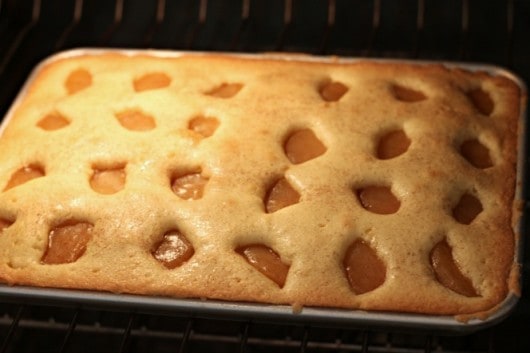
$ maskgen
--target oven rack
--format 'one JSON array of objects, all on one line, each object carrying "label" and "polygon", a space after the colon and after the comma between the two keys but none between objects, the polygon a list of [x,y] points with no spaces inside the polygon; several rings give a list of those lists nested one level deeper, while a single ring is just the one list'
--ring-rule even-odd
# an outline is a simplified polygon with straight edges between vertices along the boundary
[{"label": "oven rack", "polygon": [[[381,330],[368,330],[360,328],[335,328],[298,325],[283,325],[276,323],[241,320],[232,320],[205,318],[190,316],[171,316],[151,315],[132,312],[111,312],[88,308],[63,308],[28,305],[21,305],[4,308],[9,312],[0,317],[0,330],[3,338],[0,342],[0,352],[32,351],[69,352],[145,352],[197,352],[210,350],[214,343],[216,352],[384,352],[461,352],[464,347],[469,352],[490,352],[494,343],[495,335],[487,330],[466,338],[464,345],[461,336],[438,336],[430,333],[392,332]],[[104,350],[99,350],[104,341]]]},{"label": "oven rack", "polygon": [[[144,48],[236,52],[289,52],[356,57],[379,57],[488,63],[507,67],[520,75],[526,82],[530,82],[530,2],[526,0],[447,0],[443,2],[424,0],[230,0],[0,0],[0,116],[4,115],[32,68],[45,57],[66,49],[83,47]],[[0,352],[190,352],[194,351],[239,352],[529,352],[530,346],[527,331],[530,321],[530,298],[524,291],[519,305],[509,318],[493,327],[463,336],[449,336],[426,332],[407,332],[359,327],[323,327],[288,323],[247,321],[233,318],[208,318],[179,313],[161,315],[127,310],[30,302],[23,300],[8,302],[0,298]],[[530,283],[530,256],[525,256],[522,269],[523,291]],[[525,214],[529,208],[528,190],[524,190]],[[525,243],[525,253],[530,254],[530,241]]]}]

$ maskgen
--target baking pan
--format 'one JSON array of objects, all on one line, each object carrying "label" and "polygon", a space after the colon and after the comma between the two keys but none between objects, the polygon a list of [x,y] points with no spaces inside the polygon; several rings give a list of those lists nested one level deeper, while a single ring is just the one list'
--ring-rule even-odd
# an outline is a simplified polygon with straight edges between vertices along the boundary
[{"label": "baking pan", "polygon": [[207,318],[232,318],[240,320],[245,320],[315,325],[334,327],[354,327],[408,330],[423,330],[435,333],[469,333],[492,325],[500,321],[508,315],[515,306],[518,300],[517,295],[511,294],[499,305],[499,309],[485,320],[473,319],[467,322],[458,321],[452,316],[441,316],[385,312],[305,307],[299,312],[293,312],[292,306],[284,305],[275,305],[193,299],[178,299],[163,297],[143,296],[124,294],[116,294],[101,292],[14,286],[0,285],[0,297],[10,301],[86,307],[108,308],[146,313],[175,314]]},{"label": "baking pan", "polygon": [[[34,302],[63,305],[108,307],[123,310],[133,310],[141,312],[183,314],[201,317],[218,317],[300,323],[342,327],[353,326],[424,330],[436,332],[469,333],[497,323],[508,315],[516,305],[518,300],[518,293],[510,292],[502,303],[485,319],[474,319],[464,322],[453,316],[422,315],[416,314],[305,307],[294,312],[292,307],[287,305],[274,305],[194,299],[181,299],[100,292],[18,286],[9,286],[0,284],[0,298],[8,301],[25,302]],[[519,122],[519,137],[516,191],[514,208],[516,216],[513,225],[516,241],[515,256],[514,260],[520,267],[522,263],[522,240],[524,236],[523,222],[524,184],[525,161],[523,156],[526,145],[525,139],[526,97],[527,91],[524,82],[511,72],[495,66],[479,64],[415,61],[380,59],[374,61],[415,63],[419,65],[437,63],[453,68],[460,68],[472,71],[484,71],[494,75],[506,76],[518,84],[521,90],[521,112]],[[175,57],[183,55],[204,55],[204,53],[190,52],[150,51],[95,49],[78,49],[57,54],[47,59],[34,69],[5,118],[1,126],[5,126],[40,68],[51,61],[78,55],[105,53],[110,51],[126,55],[143,54],[165,57]],[[266,57],[285,60],[292,59],[323,62],[346,63],[367,59],[345,58],[335,58],[277,54],[267,54]],[[263,55],[241,54],[228,54],[216,53],[216,55],[228,55],[249,58],[263,58]],[[522,281],[518,278],[519,287]],[[0,126],[0,136],[3,130]]]}]

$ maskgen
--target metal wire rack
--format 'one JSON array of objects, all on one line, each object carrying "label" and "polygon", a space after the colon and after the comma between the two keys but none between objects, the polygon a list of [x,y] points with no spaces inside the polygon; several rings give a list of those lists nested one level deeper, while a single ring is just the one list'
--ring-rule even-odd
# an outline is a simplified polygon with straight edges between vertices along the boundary
[{"label": "metal wire rack", "polygon": [[0,318],[0,324],[3,340],[0,352],[28,351],[35,352],[93,352],[97,351],[112,352],[188,352],[203,351],[230,352],[264,352],[269,351],[294,352],[461,352],[462,347],[471,352],[489,352],[492,336],[488,331],[461,339],[461,337],[444,337],[426,333],[402,333],[346,328],[327,328],[308,326],[281,325],[270,323],[193,317],[165,316],[125,312],[113,312],[90,309],[72,308],[43,307],[31,305],[21,305],[3,309],[9,312]]},{"label": "metal wire rack", "polygon": [[[442,2],[425,0],[314,0],[236,0],[232,1],[194,0],[0,0],[0,116],[4,115],[31,69],[44,58],[60,50],[77,47],[117,47],[246,52],[288,51],[313,54],[460,61],[488,62],[510,68],[528,82],[530,78],[530,2],[523,0],[447,0]],[[530,348],[526,331],[530,323],[530,301],[527,295],[522,298],[516,311],[504,322],[491,328],[466,336],[446,336],[430,332],[413,332],[357,327],[324,327],[228,318],[216,318],[177,313],[163,315],[129,310],[26,302],[0,299],[0,352],[238,352],[529,352]],[[522,271],[525,285],[530,284],[530,263],[528,255]]]}]

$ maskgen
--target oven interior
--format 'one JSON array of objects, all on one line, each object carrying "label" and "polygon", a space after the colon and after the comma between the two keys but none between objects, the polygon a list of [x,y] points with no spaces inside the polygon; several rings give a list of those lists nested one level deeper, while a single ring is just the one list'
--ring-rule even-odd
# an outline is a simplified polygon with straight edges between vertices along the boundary
[{"label": "oven interior", "polygon": [[[44,58],[59,51],[74,48],[150,48],[176,50],[239,52],[291,52],[324,55],[490,63],[510,69],[528,83],[530,79],[530,2],[523,0],[494,0],[490,1],[458,0],[435,1],[421,0],[314,0],[236,0],[230,1],[190,0],[0,0],[0,117],[5,114],[33,67]],[[118,308],[13,297],[0,299],[0,352],[190,352],[199,351],[232,352],[529,352],[530,299],[525,290],[530,284],[530,242],[526,241],[522,267],[523,295],[514,311],[505,320],[490,327],[466,334],[447,334],[434,331],[390,327],[365,327],[357,325],[329,326],[316,323],[289,323],[221,316],[217,317],[191,312],[146,312],[133,308]],[[528,190],[524,190],[524,210],[528,212]],[[523,219],[523,230],[528,228],[527,220]]]}]

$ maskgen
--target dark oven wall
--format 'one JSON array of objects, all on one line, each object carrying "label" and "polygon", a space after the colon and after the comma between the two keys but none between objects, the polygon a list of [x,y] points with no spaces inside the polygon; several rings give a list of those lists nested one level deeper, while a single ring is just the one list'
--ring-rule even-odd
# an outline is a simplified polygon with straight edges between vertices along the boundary
[{"label": "dark oven wall", "polygon": [[[528,82],[530,78],[530,2],[525,0],[445,0],[357,0],[236,0],[232,1],[180,0],[0,0],[0,116],[4,115],[33,67],[45,57],[64,49],[101,47],[240,52],[288,52],[355,57],[377,57],[490,63],[508,68]],[[514,312],[503,322],[472,334],[447,336],[430,332],[391,330],[383,328],[343,327],[326,327],[260,322],[224,317],[197,317],[188,313],[160,314],[135,312],[129,308],[100,308],[60,304],[56,301],[35,303],[15,298],[0,298],[0,352],[88,352],[99,351],[164,352],[175,351],[264,352],[269,351],[292,352],[529,352],[530,300],[525,292]],[[530,286],[530,256],[526,256],[522,270],[524,287]],[[526,242],[526,255],[530,244]]]}]

